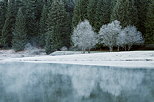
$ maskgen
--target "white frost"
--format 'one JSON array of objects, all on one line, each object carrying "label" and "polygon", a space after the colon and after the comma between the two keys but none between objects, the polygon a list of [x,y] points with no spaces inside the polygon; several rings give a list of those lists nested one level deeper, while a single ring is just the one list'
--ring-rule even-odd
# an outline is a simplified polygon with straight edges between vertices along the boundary
[{"label": "white frost", "polygon": [[108,52],[100,53],[82,54],[69,55],[55,56],[42,56],[34,57],[16,58],[11,58],[0,61],[3,62],[10,62],[14,61],[21,62],[25,62],[42,63],[55,63],[72,64],[89,65],[107,66],[114,66],[127,67],[144,68],[154,68],[154,51],[132,51],[128,52]]}]

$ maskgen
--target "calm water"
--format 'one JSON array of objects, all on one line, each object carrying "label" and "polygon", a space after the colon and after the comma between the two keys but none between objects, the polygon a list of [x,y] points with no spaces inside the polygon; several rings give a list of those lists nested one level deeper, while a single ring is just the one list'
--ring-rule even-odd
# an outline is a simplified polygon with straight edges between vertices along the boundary
[{"label": "calm water", "polygon": [[135,69],[112,67],[85,66],[79,65],[72,65],[54,64],[20,63],[7,63],[3,64],[0,64],[0,102],[154,102],[154,69],[147,69],[145,68]]}]

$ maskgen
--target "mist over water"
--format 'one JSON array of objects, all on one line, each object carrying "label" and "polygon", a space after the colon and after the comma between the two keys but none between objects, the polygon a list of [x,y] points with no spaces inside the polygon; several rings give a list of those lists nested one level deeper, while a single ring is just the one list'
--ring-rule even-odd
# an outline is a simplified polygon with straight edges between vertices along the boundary
[{"label": "mist over water", "polygon": [[4,64],[0,64],[0,102],[153,102],[154,98],[154,69],[148,69],[144,68],[140,69],[111,67],[88,66],[78,65],[56,64],[52,64],[30,63],[6,63]]}]

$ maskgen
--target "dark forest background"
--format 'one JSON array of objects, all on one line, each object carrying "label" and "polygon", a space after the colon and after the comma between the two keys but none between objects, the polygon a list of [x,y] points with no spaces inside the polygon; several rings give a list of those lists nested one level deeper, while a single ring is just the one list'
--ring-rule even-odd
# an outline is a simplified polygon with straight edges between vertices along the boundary
[{"label": "dark forest background", "polygon": [[102,25],[106,24],[112,21],[117,20],[121,22],[122,27],[125,27],[129,25],[133,25],[137,27],[138,31],[142,32],[145,40],[145,44],[154,44],[154,0],[1,0],[0,3],[0,46],[4,48],[13,48],[17,51],[23,50],[25,45],[25,44],[29,43],[37,47],[46,48],[47,52],[52,52],[64,46],[69,48],[72,44],[71,43],[71,37],[74,27],[76,27],[78,23],[87,19],[93,27],[96,33],[98,32]]}]

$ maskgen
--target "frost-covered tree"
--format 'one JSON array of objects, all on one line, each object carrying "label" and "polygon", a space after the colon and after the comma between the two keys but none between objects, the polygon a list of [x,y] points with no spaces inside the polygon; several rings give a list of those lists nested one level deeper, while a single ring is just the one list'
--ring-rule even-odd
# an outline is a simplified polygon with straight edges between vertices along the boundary
[{"label": "frost-covered tree", "polygon": [[128,46],[128,50],[130,50],[133,45],[139,45],[144,43],[144,38],[143,40],[142,33],[136,30],[138,29],[134,26],[128,26],[124,28],[119,35],[117,40],[117,44],[121,46],[126,48],[126,46]]},{"label": "frost-covered tree", "polygon": [[97,42],[97,38],[96,34],[93,30],[93,29],[88,20],[86,20],[82,22],[77,25],[77,26],[74,30],[72,37],[72,41],[74,45],[75,46],[79,48],[80,49],[85,52],[85,50],[89,50],[89,52],[91,48],[95,46]]},{"label": "frost-covered tree", "polygon": [[25,46],[27,42],[27,34],[26,25],[26,21],[24,16],[22,12],[22,9],[19,9],[16,20],[14,34],[12,44],[12,46],[15,51],[19,51],[24,50]]},{"label": "frost-covered tree", "polygon": [[109,47],[110,51],[113,51],[113,47],[116,46],[116,41],[118,40],[116,40],[118,35],[121,31],[122,26],[121,28],[120,23],[120,22],[116,20],[106,25],[103,25],[100,30],[99,33],[99,42],[100,44],[104,44],[105,46]]},{"label": "frost-covered tree", "polygon": [[126,50],[127,41],[126,40],[127,38],[125,32],[122,30],[119,34],[117,38],[117,42],[116,43],[118,47],[118,51],[119,49],[119,47],[121,47],[125,49]]}]

